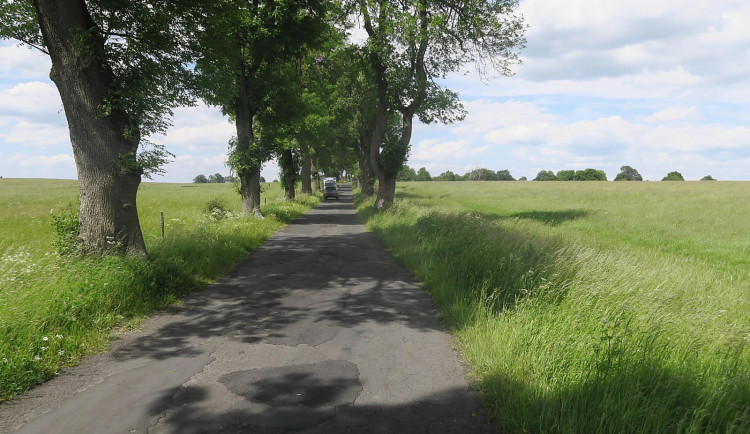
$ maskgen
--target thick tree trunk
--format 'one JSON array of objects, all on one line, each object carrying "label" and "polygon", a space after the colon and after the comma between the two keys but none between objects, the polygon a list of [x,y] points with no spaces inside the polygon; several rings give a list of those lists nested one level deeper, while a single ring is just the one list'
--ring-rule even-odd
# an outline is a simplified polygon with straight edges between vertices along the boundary
[{"label": "thick tree trunk", "polygon": [[[238,99],[236,105],[236,115],[235,122],[237,133],[237,148],[234,152],[239,152],[249,156],[252,151],[251,146],[253,139],[253,123],[254,111],[251,105],[251,91],[249,78],[246,74],[242,74],[238,77],[239,91]],[[240,192],[242,204],[242,211],[244,216],[254,216],[258,218],[263,218],[260,206],[261,193],[260,188],[260,176],[261,168],[259,163],[256,167],[243,167],[237,169],[237,174],[240,180]]]},{"label": "thick tree trunk", "polygon": [[261,168],[253,169],[242,175],[238,174],[240,179],[240,190],[243,216],[253,216],[257,218],[263,218],[260,208],[261,193],[260,184]]},{"label": "thick tree trunk", "polygon": [[314,147],[310,147],[310,160],[312,176],[312,184],[311,186],[314,191],[321,191],[321,186],[320,177],[317,162],[317,153]]},{"label": "thick tree trunk", "polygon": [[295,200],[295,194],[296,172],[297,168],[295,163],[293,154],[291,149],[287,149],[282,152],[281,158],[279,160],[282,167],[282,178],[285,194],[285,200],[290,201]]},{"label": "thick tree trunk", "polygon": [[312,194],[311,171],[311,167],[310,150],[309,146],[305,143],[300,143],[301,163],[301,168],[300,172],[301,180],[301,194]]},{"label": "thick tree trunk", "polygon": [[112,91],[116,89],[115,78],[106,60],[103,36],[93,21],[83,0],[35,0],[34,5],[45,44],[52,60],[51,79],[56,85],[60,94],[68,124],[79,181],[80,204],[78,244],[82,252],[99,254],[115,252],[146,258],[146,250],[137,214],[136,198],[142,171],[136,164],[135,156],[140,140],[137,123],[132,121],[124,112],[115,108],[108,113],[103,113],[106,99],[113,96]]}]

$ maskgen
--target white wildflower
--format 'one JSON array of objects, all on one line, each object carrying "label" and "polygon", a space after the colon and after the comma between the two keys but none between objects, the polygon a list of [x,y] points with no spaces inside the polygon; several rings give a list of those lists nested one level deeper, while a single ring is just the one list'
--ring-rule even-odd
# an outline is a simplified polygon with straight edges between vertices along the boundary
[{"label": "white wildflower", "polygon": [[33,359],[35,361],[40,361],[41,359],[42,358],[38,355],[35,355]]},{"label": "white wildflower", "polygon": [[46,342],[47,341],[50,339],[46,336],[45,336],[41,338],[43,339],[42,340]]}]

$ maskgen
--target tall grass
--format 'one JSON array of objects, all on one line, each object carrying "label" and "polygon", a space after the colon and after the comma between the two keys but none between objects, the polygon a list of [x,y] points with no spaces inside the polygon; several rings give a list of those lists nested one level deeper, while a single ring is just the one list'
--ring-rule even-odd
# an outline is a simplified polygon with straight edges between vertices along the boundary
[{"label": "tall grass", "polygon": [[[358,210],[404,264],[425,284],[454,330],[461,350],[472,367],[477,386],[496,421],[511,432],[750,432],[750,284],[742,251],[733,252],[720,241],[731,237],[723,233],[702,234],[698,228],[715,218],[710,227],[737,233],[745,228],[747,220],[737,218],[744,205],[734,202],[737,192],[750,193],[750,185],[720,183],[706,196],[714,204],[709,208],[695,198],[696,184],[684,184],[684,190],[660,184],[599,185],[595,183],[477,183],[473,184],[413,183],[400,187],[397,204],[384,213],[372,214],[370,200],[363,200]],[[701,233],[700,238],[712,240],[709,249],[689,238]],[[645,213],[635,220],[622,219],[622,215],[636,215],[635,209]],[[654,212],[648,209],[653,200],[663,202]],[[690,209],[690,214],[663,212],[676,209]],[[721,216],[717,209],[731,210]],[[685,231],[673,230],[678,223]]]},{"label": "tall grass", "polygon": [[[189,185],[144,183],[139,194],[139,215],[150,258],[148,262],[122,257],[91,258],[59,257],[53,243],[55,237],[50,209],[59,210],[76,201],[77,185],[74,181],[0,179],[0,287],[0,400],[10,398],[51,377],[63,366],[73,364],[84,354],[101,350],[107,343],[113,326],[125,326],[225,273],[276,230],[319,202],[317,196],[302,196],[297,202],[284,202],[279,184],[267,184],[264,194],[268,203],[261,208],[266,216],[264,220],[246,219],[233,212],[239,199],[230,184]],[[205,210],[207,202],[222,203],[227,211],[218,219]],[[165,214],[165,237],[161,239],[160,212]]]}]

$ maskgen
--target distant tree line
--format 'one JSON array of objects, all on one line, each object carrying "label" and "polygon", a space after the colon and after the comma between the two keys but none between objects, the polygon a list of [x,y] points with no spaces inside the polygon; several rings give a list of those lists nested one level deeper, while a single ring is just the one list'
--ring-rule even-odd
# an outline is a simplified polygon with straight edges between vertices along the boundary
[{"label": "distant tree line", "polygon": [[[449,170],[433,177],[424,166],[417,171],[405,164],[398,173],[397,181],[516,181],[508,170],[493,171],[485,168],[475,169],[463,175],[456,174]],[[556,173],[550,170],[541,170],[533,180],[538,181],[607,181],[606,173],[602,170],[589,168],[581,170],[561,170]],[[630,166],[622,166],[614,181],[643,181],[642,177],[638,171]],[[667,174],[661,181],[685,181],[684,177],[677,170]],[[707,175],[700,181],[716,181],[711,175]],[[522,176],[517,181],[527,181],[526,177]]]},{"label": "distant tree line", "polygon": [[192,179],[194,183],[233,183],[239,180],[234,176],[224,176],[218,173],[213,174],[207,177],[201,173]]}]

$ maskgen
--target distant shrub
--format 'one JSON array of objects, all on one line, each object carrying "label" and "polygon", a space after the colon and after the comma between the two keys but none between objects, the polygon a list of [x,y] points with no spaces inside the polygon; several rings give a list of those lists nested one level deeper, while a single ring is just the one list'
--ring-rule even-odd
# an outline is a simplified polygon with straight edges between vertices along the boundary
[{"label": "distant shrub", "polygon": [[556,181],[557,179],[556,175],[551,170],[549,171],[541,170],[534,179],[534,181]]},{"label": "distant shrub", "polygon": [[77,207],[72,204],[69,204],[58,210],[51,210],[52,224],[55,230],[55,238],[52,244],[56,251],[62,256],[70,255],[76,251],[76,245],[79,233],[80,222],[79,221],[79,215]]},{"label": "distant shrub", "polygon": [[434,178],[433,179],[433,180],[440,181],[456,181],[456,176],[452,171],[448,170],[448,171],[442,173]]},{"label": "distant shrub", "polygon": [[493,181],[497,180],[497,174],[491,170],[484,168],[478,168],[480,169],[475,169],[463,176],[465,180],[476,181]]},{"label": "distant shrub", "polygon": [[680,172],[675,171],[668,173],[663,179],[662,177],[662,181],[685,181],[684,177],[683,176]]},{"label": "distant shrub", "polygon": [[584,170],[580,170],[576,171],[573,177],[573,181],[607,181],[606,173],[604,171],[588,168]]},{"label": "distant shrub", "polygon": [[201,174],[200,174],[195,177],[194,176],[193,182],[196,183],[208,183],[209,181],[208,179],[205,175]]},{"label": "distant shrub", "polygon": [[574,176],[575,172],[574,170],[561,170],[557,172],[556,177],[558,181],[572,181]]},{"label": "distant shrub", "polygon": [[498,181],[516,181],[510,173],[509,170],[505,169],[506,170],[501,170],[496,172],[496,177]]},{"label": "distant shrub", "polygon": [[517,180],[520,181],[526,181],[528,180],[526,176],[522,176]]},{"label": "distant shrub", "polygon": [[615,178],[614,181],[642,181],[643,179],[637,170],[629,166],[623,166],[619,169],[621,170]]},{"label": "distant shrub", "polygon": [[710,175],[707,175],[702,178],[701,177],[701,181],[715,181],[717,180]]}]

